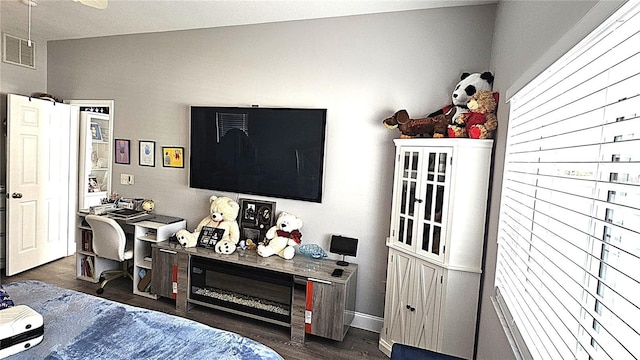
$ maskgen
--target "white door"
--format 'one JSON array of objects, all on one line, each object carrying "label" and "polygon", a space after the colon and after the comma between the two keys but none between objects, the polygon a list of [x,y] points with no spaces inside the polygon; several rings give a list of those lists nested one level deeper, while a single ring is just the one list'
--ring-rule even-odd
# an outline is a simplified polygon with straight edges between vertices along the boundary
[{"label": "white door", "polygon": [[77,161],[72,158],[76,150],[72,150],[70,105],[10,94],[7,99],[8,117],[7,136],[7,189],[6,274],[10,276],[68,255],[70,208],[70,163]]}]

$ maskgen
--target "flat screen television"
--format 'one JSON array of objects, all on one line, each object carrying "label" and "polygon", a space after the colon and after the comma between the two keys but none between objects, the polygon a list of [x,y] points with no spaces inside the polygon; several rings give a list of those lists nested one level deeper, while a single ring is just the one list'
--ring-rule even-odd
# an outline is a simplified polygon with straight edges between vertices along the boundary
[{"label": "flat screen television", "polygon": [[326,109],[191,106],[190,133],[190,187],[197,188],[317,202],[322,201],[324,155],[325,147]]}]

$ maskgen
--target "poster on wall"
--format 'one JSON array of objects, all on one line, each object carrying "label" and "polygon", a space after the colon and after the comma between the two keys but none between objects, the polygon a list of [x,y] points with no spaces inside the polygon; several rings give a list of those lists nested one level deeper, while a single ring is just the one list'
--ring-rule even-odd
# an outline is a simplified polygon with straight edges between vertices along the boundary
[{"label": "poster on wall", "polygon": [[148,141],[140,140],[139,143],[139,166],[146,166],[155,167],[155,141]]},{"label": "poster on wall", "polygon": [[115,139],[115,163],[120,164],[130,164],[130,141],[125,139]]},{"label": "poster on wall", "polygon": [[184,168],[184,147],[162,147],[163,159],[163,167],[171,167]]}]

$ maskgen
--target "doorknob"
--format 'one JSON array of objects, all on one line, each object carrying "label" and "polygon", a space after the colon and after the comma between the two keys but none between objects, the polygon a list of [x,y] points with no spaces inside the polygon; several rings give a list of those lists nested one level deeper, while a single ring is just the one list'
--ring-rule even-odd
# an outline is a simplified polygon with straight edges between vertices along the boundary
[{"label": "doorknob", "polygon": [[22,198],[22,194],[20,193],[14,193],[13,192],[12,197],[17,199]]}]

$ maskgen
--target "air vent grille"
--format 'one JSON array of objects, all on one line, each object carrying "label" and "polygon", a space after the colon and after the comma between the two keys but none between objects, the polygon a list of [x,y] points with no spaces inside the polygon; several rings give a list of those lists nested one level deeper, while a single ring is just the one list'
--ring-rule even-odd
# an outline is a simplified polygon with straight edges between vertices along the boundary
[{"label": "air vent grille", "polygon": [[3,62],[35,69],[35,44],[32,40],[31,46],[28,46],[28,40],[23,39],[6,34],[3,34]]}]

